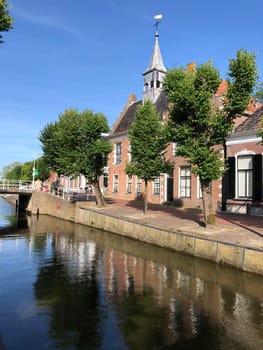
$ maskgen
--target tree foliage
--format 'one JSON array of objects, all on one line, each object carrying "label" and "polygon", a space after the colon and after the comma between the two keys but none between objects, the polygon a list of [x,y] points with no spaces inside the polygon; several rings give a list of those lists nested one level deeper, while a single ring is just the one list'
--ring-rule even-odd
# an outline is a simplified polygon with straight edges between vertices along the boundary
[{"label": "tree foliage", "polygon": [[[9,5],[6,2],[6,0],[0,0],[0,32],[6,32],[12,29],[13,18],[11,17],[10,17],[8,9]],[[0,35],[0,43],[3,43],[2,35]]]},{"label": "tree foliage", "polygon": [[234,120],[238,114],[242,114],[245,110],[250,102],[251,96],[256,84],[258,78],[258,74],[256,64],[256,58],[254,54],[251,54],[244,50],[240,49],[238,51],[235,59],[230,59],[229,62],[228,83],[228,87],[224,109],[227,116],[227,121],[230,122],[230,130]]},{"label": "tree foliage", "polygon": [[[23,164],[19,162],[14,162],[12,163],[7,165],[3,167],[2,172],[2,178],[9,179],[10,179],[12,178],[9,178],[7,177],[9,172],[10,172],[17,166]],[[12,179],[18,179],[15,177],[13,178]]]},{"label": "tree foliage", "polygon": [[21,179],[22,167],[22,163],[16,162],[13,163],[4,167],[3,168],[3,178],[10,180],[19,180]]},{"label": "tree foliage", "polygon": [[247,106],[257,79],[257,72],[255,60],[255,56],[243,50],[239,50],[235,59],[231,59],[229,63],[229,70],[228,89],[221,108],[214,103],[215,94],[221,81],[219,71],[209,62],[197,66],[195,70],[189,72],[182,68],[176,68],[168,72],[165,81],[165,89],[172,106],[170,111],[171,115],[170,125],[171,129],[171,141],[178,143],[177,154],[186,158],[192,167],[192,172],[199,177],[203,195],[203,202],[205,218],[206,223],[214,223],[215,219],[212,204],[211,181],[220,178],[223,174],[225,170],[224,160],[221,153],[222,147],[218,146],[223,144],[229,132],[232,128],[233,122],[237,115],[243,113]]},{"label": "tree foliage", "polygon": [[5,179],[12,180],[20,180],[30,182],[32,181],[32,173],[34,165],[37,170],[38,168],[39,174],[35,176],[35,180],[46,181],[49,177],[49,170],[45,161],[42,156],[34,161],[30,161],[22,163],[18,162],[15,162],[11,164],[4,167],[3,170],[3,176]]},{"label": "tree foliage", "polygon": [[105,140],[102,136],[103,133],[107,133],[109,129],[108,123],[106,117],[100,113],[94,113],[88,110],[81,112],[75,109],[68,109],[59,115],[59,119],[53,123],[47,124],[41,132],[39,138],[42,144],[42,148],[44,157],[50,168],[59,174],[70,175],[83,175],[94,185],[95,191],[99,205],[104,205],[105,203],[99,187],[99,177],[102,175],[104,167],[107,163],[107,158],[112,148],[110,143]]},{"label": "tree foliage", "polygon": [[168,161],[165,160],[164,151],[167,145],[167,127],[161,123],[159,115],[158,115],[154,106],[150,101],[146,101],[143,105],[138,107],[135,118],[135,120],[132,124],[129,130],[129,139],[131,150],[131,161],[126,164],[126,173],[129,175],[136,175],[145,181],[145,193],[144,197],[145,203],[145,207],[144,212],[147,213],[147,187],[148,181],[152,180],[163,172],[167,172],[171,165]]},{"label": "tree foliage", "polygon": [[261,144],[263,144],[263,115],[262,113],[261,122],[260,120],[261,126],[257,134],[257,136],[261,138]]},{"label": "tree foliage", "polygon": [[256,88],[254,95],[255,99],[257,99],[259,102],[263,103],[263,82],[260,82]]}]

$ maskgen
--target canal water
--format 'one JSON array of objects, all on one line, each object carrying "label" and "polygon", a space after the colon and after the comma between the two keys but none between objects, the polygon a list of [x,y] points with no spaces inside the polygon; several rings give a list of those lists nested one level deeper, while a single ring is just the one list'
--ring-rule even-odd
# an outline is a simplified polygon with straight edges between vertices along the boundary
[{"label": "canal water", "polygon": [[263,278],[231,269],[117,236],[46,216],[21,218],[17,218],[12,206],[0,198],[0,350],[17,350],[66,349],[73,350],[96,349],[152,350],[157,349],[195,350],[199,349],[226,350],[263,350]]}]

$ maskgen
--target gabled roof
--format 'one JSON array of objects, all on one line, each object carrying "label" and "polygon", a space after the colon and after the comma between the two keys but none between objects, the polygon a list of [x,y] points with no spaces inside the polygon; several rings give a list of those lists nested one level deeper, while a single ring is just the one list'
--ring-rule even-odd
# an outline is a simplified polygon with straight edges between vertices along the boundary
[{"label": "gabled roof", "polygon": [[[228,87],[228,83],[226,80],[222,80],[219,85],[213,99],[213,103],[218,107],[222,106],[223,104],[224,99],[227,93]],[[251,98],[246,110],[245,110],[243,114],[246,115],[250,115],[257,111],[263,105],[252,97]]]},{"label": "gabled roof", "polygon": [[[129,128],[133,121],[134,121],[137,109],[139,105],[142,105],[142,100],[141,100],[134,102],[129,105],[122,114],[118,123],[114,129],[113,127],[112,133],[111,131],[110,137],[112,137],[125,134],[127,133]],[[163,120],[163,117],[166,112],[167,114],[168,108],[168,100],[166,96],[164,91],[162,91],[155,104],[154,104],[156,108],[157,112],[160,116],[160,119]]]},{"label": "gabled roof", "polygon": [[142,104],[142,100],[138,100],[140,101],[135,102],[129,106],[127,110],[126,110],[117,127],[114,131],[114,134],[122,133],[127,131],[134,120],[136,112],[138,105],[140,105]]},{"label": "gabled roof", "polygon": [[261,121],[263,118],[263,107],[261,107],[252,114],[246,118],[247,119],[240,124],[234,129],[233,134],[246,134],[259,131],[262,127]]}]

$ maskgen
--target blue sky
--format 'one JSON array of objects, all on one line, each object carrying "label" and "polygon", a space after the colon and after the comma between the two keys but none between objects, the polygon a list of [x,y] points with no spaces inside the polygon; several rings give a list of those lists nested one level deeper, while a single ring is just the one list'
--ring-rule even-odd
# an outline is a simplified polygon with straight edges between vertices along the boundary
[{"label": "blue sky", "polygon": [[259,19],[263,9],[262,0],[222,0],[216,3],[206,0],[194,1],[164,0],[6,0],[13,5],[9,13],[15,18],[14,29],[7,33],[3,33],[5,43],[0,45],[0,63],[1,67],[0,90],[0,147],[1,151],[0,168],[15,161],[23,162],[32,160],[42,152],[38,138],[41,129],[48,123],[56,120],[65,109],[73,107],[81,111],[87,108],[96,112],[105,113],[111,126],[123,109],[129,94],[134,93],[141,99],[143,85],[142,74],[147,67],[152,53],[154,41],[154,15],[163,14],[163,19],[159,27],[159,41],[164,63],[168,69],[192,62],[201,63],[212,60],[224,79],[228,70],[229,59],[234,58],[238,49],[242,48],[256,54],[259,73],[263,73],[263,54],[262,23]]}]

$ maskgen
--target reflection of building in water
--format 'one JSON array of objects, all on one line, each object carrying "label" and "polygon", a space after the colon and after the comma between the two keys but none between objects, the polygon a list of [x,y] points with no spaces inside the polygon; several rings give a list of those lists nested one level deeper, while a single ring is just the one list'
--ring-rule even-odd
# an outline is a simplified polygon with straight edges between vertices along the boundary
[{"label": "reflection of building in water", "polygon": [[86,271],[91,271],[96,257],[96,245],[94,242],[90,241],[75,242],[73,236],[71,239],[67,236],[56,236],[55,246],[56,250],[62,255],[64,256],[63,260],[66,264],[67,270],[70,277],[74,278],[79,277],[86,273]]},{"label": "reflection of building in water", "polygon": [[[193,275],[181,270],[171,269],[163,265],[138,257],[131,256],[120,251],[106,250],[104,255],[105,263],[105,288],[108,293],[119,302],[119,298],[124,294],[128,294],[131,290],[139,294],[150,287],[153,291],[156,299],[156,303],[169,309],[169,323],[168,328],[170,332],[170,336],[176,337],[176,331],[179,327],[188,337],[193,337],[200,332],[200,328],[209,323],[224,325],[224,324],[231,328],[232,322],[237,328],[233,330],[238,334],[235,340],[230,339],[233,333],[226,331],[230,335],[225,348],[231,348],[231,342],[241,340],[245,344],[254,344],[262,339],[262,335],[256,333],[255,328],[263,314],[263,305],[257,300],[254,306],[251,298],[235,292],[227,293],[224,287],[212,281],[207,280],[196,277],[193,269]],[[252,331],[247,335],[248,329]],[[246,327],[242,327],[245,321]]]},{"label": "reflection of building in water", "polygon": [[[172,345],[182,333],[186,337],[193,338],[198,336],[212,325],[225,330],[224,349],[234,349],[235,342],[241,342],[251,348],[255,349],[263,336],[258,325],[262,324],[263,312],[262,294],[255,291],[259,285],[250,283],[243,285],[243,279],[235,278],[236,274],[231,272],[214,274],[215,270],[210,270],[205,262],[201,265],[195,264],[194,259],[185,260],[171,260],[169,264],[165,258],[162,263],[154,262],[154,253],[147,258],[138,250],[138,257],[132,254],[124,253],[122,249],[116,250],[111,249],[112,245],[105,245],[105,236],[99,236],[101,240],[97,244],[92,240],[86,240],[83,236],[56,234],[58,235],[47,234],[43,239],[45,252],[44,256],[51,256],[56,255],[64,265],[71,279],[77,279],[92,271],[97,273],[97,277],[104,286],[105,293],[109,296],[111,302],[116,305],[116,316],[120,318],[118,305],[122,302],[124,295],[134,295],[148,297],[148,291],[158,309],[165,310],[166,327],[165,336]],[[34,248],[34,238],[32,235],[28,243],[29,251]],[[138,247],[129,242],[129,246],[124,246],[131,252]]]}]

